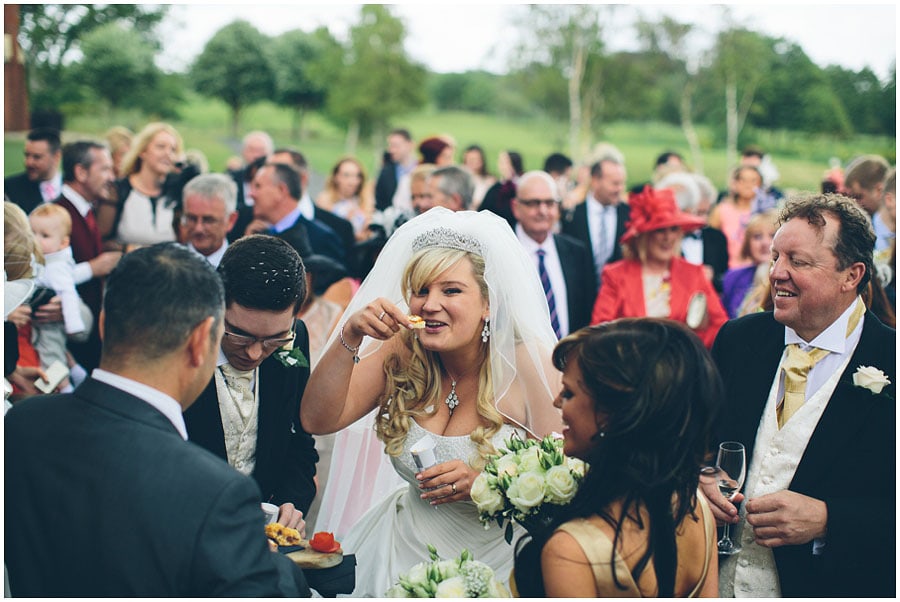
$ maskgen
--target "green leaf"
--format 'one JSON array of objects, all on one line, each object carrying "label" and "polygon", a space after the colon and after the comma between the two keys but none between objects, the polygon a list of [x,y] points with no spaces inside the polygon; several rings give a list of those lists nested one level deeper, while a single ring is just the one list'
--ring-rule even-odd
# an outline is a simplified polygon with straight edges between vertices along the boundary
[{"label": "green leaf", "polygon": [[513,525],[510,521],[505,529],[504,538],[507,544],[512,544],[513,532]]}]

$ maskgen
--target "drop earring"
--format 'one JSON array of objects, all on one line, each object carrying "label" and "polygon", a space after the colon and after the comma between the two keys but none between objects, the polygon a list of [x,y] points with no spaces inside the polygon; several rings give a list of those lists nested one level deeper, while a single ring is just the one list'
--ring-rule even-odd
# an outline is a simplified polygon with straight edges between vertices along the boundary
[{"label": "drop earring", "polygon": [[484,325],[481,334],[482,342],[486,344],[491,333],[489,325],[489,318],[484,318]]}]

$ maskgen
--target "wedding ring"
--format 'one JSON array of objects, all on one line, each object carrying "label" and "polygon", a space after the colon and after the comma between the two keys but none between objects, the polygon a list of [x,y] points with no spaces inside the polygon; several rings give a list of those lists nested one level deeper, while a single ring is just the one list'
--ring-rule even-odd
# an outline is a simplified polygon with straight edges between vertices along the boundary
[{"label": "wedding ring", "polygon": [[456,483],[452,483],[451,486],[452,493],[454,496],[457,492],[457,490]]},{"label": "wedding ring", "polygon": [[384,316],[386,315],[386,310],[383,310],[379,316],[378,318],[380,320],[378,321],[382,321]]}]

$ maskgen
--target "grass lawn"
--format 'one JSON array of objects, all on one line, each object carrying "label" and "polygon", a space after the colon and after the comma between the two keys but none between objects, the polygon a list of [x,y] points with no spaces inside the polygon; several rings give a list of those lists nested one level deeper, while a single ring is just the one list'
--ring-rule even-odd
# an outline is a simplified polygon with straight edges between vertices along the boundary
[{"label": "grass lawn", "polygon": [[[486,151],[489,169],[496,168],[497,155],[502,150],[514,150],[522,153],[525,169],[539,169],[548,153],[565,150],[568,124],[542,119],[516,120],[482,114],[425,110],[396,120],[396,124],[409,129],[418,140],[434,134],[449,134],[457,140],[459,153],[468,144],[480,144]],[[817,190],[830,158],[837,157],[844,165],[857,154],[872,153],[885,155],[893,164],[896,156],[895,138],[860,136],[847,140],[801,133],[760,131],[754,133],[755,142],[769,152],[781,175],[777,185],[784,190]],[[246,108],[241,118],[242,132],[260,128],[272,134],[277,146],[292,145],[303,151],[315,172],[327,174],[336,161],[346,153],[344,132],[315,113],[304,118],[304,140],[292,140],[292,117],[289,111],[267,102]],[[678,151],[690,160],[688,147],[679,127],[668,124],[619,122],[604,124],[602,141],[614,144],[626,157],[629,186],[649,180],[657,154],[667,150]],[[224,103],[192,95],[182,109],[180,119],[171,122],[181,134],[188,149],[199,149],[207,156],[211,171],[222,171],[228,157],[239,154],[240,141],[230,135],[230,113]],[[111,125],[122,124],[137,132],[149,119],[140,115],[122,112],[107,120],[91,114],[67,118],[64,142],[87,136],[100,137]],[[701,127],[699,132],[703,148],[703,171],[720,189],[725,187],[728,170],[724,149],[715,145],[713,132]],[[23,134],[7,134],[4,143],[4,170],[6,175],[22,171]],[[369,178],[378,173],[381,149],[361,143],[354,153],[368,168]]]}]

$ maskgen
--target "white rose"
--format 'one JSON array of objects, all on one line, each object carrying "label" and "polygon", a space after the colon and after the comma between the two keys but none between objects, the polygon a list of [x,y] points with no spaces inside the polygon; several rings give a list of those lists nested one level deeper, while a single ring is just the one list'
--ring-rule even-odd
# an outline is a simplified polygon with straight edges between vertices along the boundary
[{"label": "white rose", "polygon": [[525,512],[541,504],[544,496],[544,481],[542,475],[536,472],[527,472],[520,475],[516,481],[511,485],[507,493],[511,503],[520,511]]},{"label": "white rose", "polygon": [[436,598],[462,598],[466,597],[466,589],[465,582],[462,577],[456,576],[441,582],[438,586],[435,595]]},{"label": "white rose", "polygon": [[519,467],[518,469],[520,474],[525,472],[536,471],[540,470],[540,450],[536,445],[525,449],[518,452],[519,460]]},{"label": "white rose", "polygon": [[544,477],[549,501],[556,504],[564,504],[570,501],[574,497],[576,490],[576,484],[567,466],[553,466],[547,472]]},{"label": "white rose", "polygon": [[571,457],[566,457],[566,463],[570,471],[575,475],[579,477],[584,477],[586,465],[583,461],[577,458]]},{"label": "white rose", "polygon": [[889,385],[890,381],[883,371],[871,366],[860,366],[852,377],[854,385],[860,387],[867,389],[874,394],[880,394],[885,386]]},{"label": "white rose", "polygon": [[493,598],[511,598],[511,594],[503,584],[496,580],[492,580],[490,584],[489,589],[488,597]]},{"label": "white rose", "polygon": [[407,580],[411,583],[420,585],[428,582],[428,577],[427,573],[430,563],[424,562],[420,562],[412,567],[407,574]]},{"label": "white rose", "polygon": [[507,474],[511,476],[515,476],[518,474],[519,470],[516,456],[510,455],[505,455],[496,460],[497,475]]},{"label": "white rose", "polygon": [[486,514],[493,514],[503,509],[504,505],[502,496],[495,490],[490,487],[488,483],[488,476],[484,473],[482,473],[474,480],[470,493],[471,498],[476,505],[479,512]]},{"label": "white rose", "polygon": [[446,579],[454,577],[459,574],[459,564],[458,560],[441,560],[436,563],[436,567],[441,575],[442,579]]},{"label": "white rose", "polygon": [[393,586],[385,593],[385,597],[390,598],[406,598],[410,597],[410,593],[406,591],[403,587],[398,584]]}]

